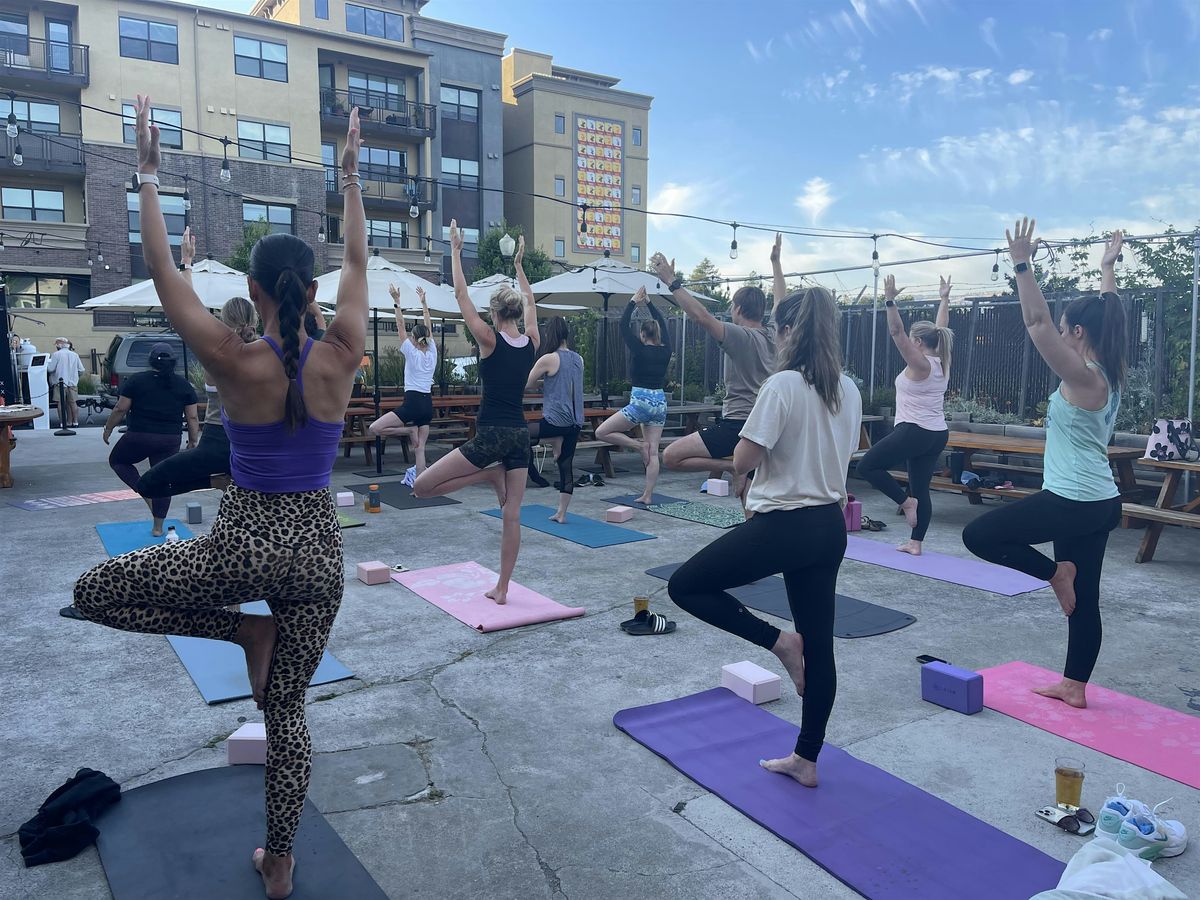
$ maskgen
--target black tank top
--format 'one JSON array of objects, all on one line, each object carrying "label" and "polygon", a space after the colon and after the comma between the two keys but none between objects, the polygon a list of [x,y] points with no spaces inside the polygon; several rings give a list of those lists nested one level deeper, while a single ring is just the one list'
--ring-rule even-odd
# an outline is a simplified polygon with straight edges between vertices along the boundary
[{"label": "black tank top", "polygon": [[480,372],[482,383],[482,398],[477,424],[481,427],[526,427],[523,409],[523,399],[526,382],[535,360],[535,349],[532,341],[527,338],[524,346],[512,347],[501,333],[494,330],[495,347],[492,353],[480,360]]}]

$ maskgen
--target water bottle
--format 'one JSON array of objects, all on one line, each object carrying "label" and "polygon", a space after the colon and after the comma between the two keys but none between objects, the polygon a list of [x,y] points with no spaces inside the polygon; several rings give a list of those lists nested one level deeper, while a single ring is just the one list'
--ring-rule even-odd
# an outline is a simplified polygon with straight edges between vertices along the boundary
[{"label": "water bottle", "polygon": [[182,540],[176,530],[176,526],[168,526],[168,530],[163,543],[174,543]]},{"label": "water bottle", "polygon": [[381,513],[381,499],[380,490],[378,484],[370,484],[369,489],[368,496],[365,502],[365,510],[369,513]]}]

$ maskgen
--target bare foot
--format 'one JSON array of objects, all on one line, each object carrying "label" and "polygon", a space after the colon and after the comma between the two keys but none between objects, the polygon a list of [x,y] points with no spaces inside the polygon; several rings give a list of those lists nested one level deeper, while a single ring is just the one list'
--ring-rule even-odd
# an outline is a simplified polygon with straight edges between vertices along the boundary
[{"label": "bare foot", "polygon": [[920,556],[922,552],[922,542],[911,539],[895,548],[900,552],[907,553],[916,556]]},{"label": "bare foot", "polygon": [[152,529],[152,537],[162,537],[164,534],[164,529],[160,526],[154,526]]},{"label": "bare foot", "polygon": [[496,493],[499,505],[502,510],[506,501],[506,473],[502,465],[496,465],[490,470],[491,474],[487,480],[491,482]]},{"label": "bare foot", "polygon": [[234,642],[242,647],[246,655],[248,674],[252,689],[252,695],[258,708],[262,710],[276,639],[277,631],[273,616],[251,615],[244,615]]},{"label": "bare foot", "polygon": [[651,460],[651,453],[649,445],[644,440],[640,445],[640,452],[644,466],[649,467]]},{"label": "bare foot", "polygon": [[501,588],[498,583],[494,588],[486,592],[485,596],[492,600],[499,605],[505,605],[507,601],[507,588]]},{"label": "bare foot", "polygon": [[1077,571],[1075,563],[1063,561],[1058,563],[1056,572],[1049,582],[1066,616],[1071,616],[1075,610],[1076,602],[1074,583]]},{"label": "bare foot", "polygon": [[550,521],[553,521],[560,524],[566,524],[566,518],[565,514],[560,514],[556,512],[549,517]]},{"label": "bare foot", "polygon": [[1082,709],[1087,707],[1085,692],[1087,683],[1068,679],[1064,677],[1060,683],[1040,688],[1034,688],[1033,692],[1042,696],[1063,701],[1070,706]]},{"label": "bare foot", "polygon": [[292,876],[295,868],[295,858],[290,854],[282,857],[267,853],[261,848],[257,848],[252,857],[253,864],[262,877],[268,900],[286,900],[293,892]]},{"label": "bare foot", "polygon": [[917,511],[918,501],[914,498],[910,497],[904,503],[900,505],[899,510],[903,515],[909,528],[914,528],[917,523]]},{"label": "bare foot", "polygon": [[781,632],[779,637],[772,651],[782,663],[793,681],[798,695],[803,696],[805,687],[805,680],[803,650],[803,638],[798,633]]},{"label": "bare foot", "polygon": [[643,505],[651,505],[653,502],[653,495],[644,493],[633,502]]},{"label": "bare foot", "polygon": [[788,775],[806,787],[814,787],[818,786],[816,763],[805,759],[794,753],[784,758],[768,760],[760,760],[760,766],[772,772]]}]

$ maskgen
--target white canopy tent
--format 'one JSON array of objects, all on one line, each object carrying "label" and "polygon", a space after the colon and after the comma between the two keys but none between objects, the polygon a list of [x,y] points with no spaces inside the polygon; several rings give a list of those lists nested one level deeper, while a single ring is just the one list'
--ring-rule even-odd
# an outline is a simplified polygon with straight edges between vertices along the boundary
[{"label": "white canopy tent", "polygon": [[[210,258],[206,258],[195,263],[192,270],[192,286],[206,308],[218,310],[232,297],[248,297],[247,275]],[[93,298],[80,304],[80,308],[113,308],[156,309],[162,306],[152,280],[148,279]]]}]

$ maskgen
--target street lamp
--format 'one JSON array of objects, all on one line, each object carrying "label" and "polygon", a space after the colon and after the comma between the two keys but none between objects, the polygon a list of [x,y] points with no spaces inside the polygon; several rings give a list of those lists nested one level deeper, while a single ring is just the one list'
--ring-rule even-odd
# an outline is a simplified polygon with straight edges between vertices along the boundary
[{"label": "street lamp", "polygon": [[506,270],[508,262],[513,258],[516,246],[516,241],[508,234],[505,232],[498,242],[499,249],[504,260]]}]

